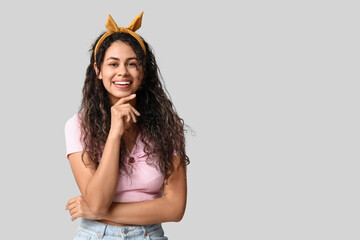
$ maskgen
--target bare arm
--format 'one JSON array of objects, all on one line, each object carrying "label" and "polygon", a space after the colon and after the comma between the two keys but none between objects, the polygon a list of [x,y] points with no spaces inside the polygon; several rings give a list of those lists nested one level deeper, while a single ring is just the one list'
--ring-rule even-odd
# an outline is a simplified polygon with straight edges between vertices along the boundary
[{"label": "bare arm", "polygon": [[148,201],[133,203],[113,203],[107,213],[103,215],[96,214],[90,210],[86,201],[80,196],[74,198],[68,202],[66,209],[68,209],[72,217],[72,221],[80,217],[98,220],[100,219],[122,224],[143,225],[164,222],[180,221],[184,214],[186,205],[187,191],[186,172],[185,168],[179,165],[179,157],[174,155],[173,159],[174,167],[174,171],[168,180],[168,184],[164,184],[164,197]]},{"label": "bare arm", "polygon": [[86,167],[83,163],[81,158],[82,152],[70,154],[69,156],[69,160],[73,173],[81,194],[88,204],[91,210],[100,214],[105,213],[107,209],[106,206],[110,206],[116,190],[118,178],[119,161],[118,159],[120,148],[120,139],[112,139],[108,138],[101,161],[97,169],[95,169],[95,164],[91,161],[88,153],[85,153],[85,162],[90,163],[89,167]]},{"label": "bare arm", "polygon": [[179,165],[179,157],[174,155],[173,160],[175,170],[168,180],[168,184],[164,184],[164,197],[148,201],[135,203],[113,203],[108,212],[102,219],[120,223],[141,225],[165,222],[177,222],[181,220],[184,214],[186,205],[186,195],[187,191],[186,182],[186,172],[185,168]]},{"label": "bare arm", "polygon": [[114,198],[118,182],[119,172],[119,165],[120,143],[124,130],[125,121],[130,122],[130,121],[137,122],[134,114],[139,115],[139,114],[131,105],[126,102],[136,97],[133,95],[129,95],[131,96],[120,99],[111,109],[111,127],[104,149],[101,160],[96,170],[95,165],[91,160],[89,154],[85,152],[84,161],[91,165],[87,168],[82,161],[81,157],[82,153],[80,152],[69,155],[69,160],[76,181],[82,196],[87,203],[89,208],[96,214],[105,214],[108,210]]}]

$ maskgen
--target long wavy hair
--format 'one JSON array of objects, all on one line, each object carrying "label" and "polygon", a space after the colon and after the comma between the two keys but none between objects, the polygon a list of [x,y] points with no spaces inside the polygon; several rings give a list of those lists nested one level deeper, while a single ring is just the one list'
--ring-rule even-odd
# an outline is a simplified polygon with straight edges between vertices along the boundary
[{"label": "long wavy hair", "polygon": [[[185,167],[190,163],[189,159],[185,151],[185,134],[184,121],[178,115],[159,76],[161,76],[152,50],[145,39],[146,55],[137,40],[127,33],[114,33],[106,38],[100,46],[96,55],[96,62],[99,69],[101,69],[106,50],[115,41],[121,41],[131,46],[144,70],[144,77],[140,86],[136,93],[136,108],[141,114],[136,124],[141,134],[141,140],[145,145],[144,151],[149,155],[156,154],[159,160],[158,165],[165,178],[168,178],[174,170],[172,159],[174,152],[180,157],[180,164]],[[93,44],[90,50],[91,55],[89,67],[87,67],[86,76],[82,92],[82,101],[79,113],[81,119],[82,141],[86,150],[90,155],[91,159],[97,166],[110,129],[111,117],[111,105],[108,93],[104,87],[102,81],[99,80],[94,68],[94,50],[97,42],[103,34],[101,34]],[[125,163],[127,153],[124,141],[121,141],[119,161],[121,170],[128,172]],[[89,165],[84,161],[84,151],[81,159],[85,165]]]}]

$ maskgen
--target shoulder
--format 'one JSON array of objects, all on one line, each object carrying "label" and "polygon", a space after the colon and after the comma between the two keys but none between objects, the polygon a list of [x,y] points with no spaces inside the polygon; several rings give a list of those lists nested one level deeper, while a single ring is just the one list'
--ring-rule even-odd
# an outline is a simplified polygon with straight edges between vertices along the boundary
[{"label": "shoulder", "polygon": [[75,129],[80,128],[81,120],[81,113],[77,113],[75,114],[66,121],[65,126],[65,131],[71,131]]},{"label": "shoulder", "polygon": [[72,153],[77,152],[81,152],[83,148],[83,146],[81,140],[81,115],[77,113],[67,120],[66,124],[65,125],[65,137],[67,153],[67,157]]}]

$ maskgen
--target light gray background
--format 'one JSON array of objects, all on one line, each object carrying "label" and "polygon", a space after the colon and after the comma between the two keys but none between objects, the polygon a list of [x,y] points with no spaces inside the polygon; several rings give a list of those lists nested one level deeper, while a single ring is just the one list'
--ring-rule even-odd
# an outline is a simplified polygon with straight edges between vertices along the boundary
[{"label": "light gray background", "polygon": [[196,136],[187,135],[187,150],[191,160],[188,170],[188,204],[186,213],[181,223],[164,223],[165,230],[170,240],[195,239],[359,239],[359,147],[360,141],[359,116],[359,6],[356,1],[175,1],[153,1],[2,1],[0,9],[1,42],[0,46],[1,90],[1,153],[2,164],[0,177],[1,197],[1,239],[72,239],[79,222],[72,222],[64,208],[68,199],[79,194],[65,155],[64,128],[65,121],[78,110],[85,71],[89,61],[88,48],[102,30],[109,12],[118,24],[127,26],[136,15],[144,11],[143,25],[139,32],[153,47],[168,90],[179,113],[196,132]]}]

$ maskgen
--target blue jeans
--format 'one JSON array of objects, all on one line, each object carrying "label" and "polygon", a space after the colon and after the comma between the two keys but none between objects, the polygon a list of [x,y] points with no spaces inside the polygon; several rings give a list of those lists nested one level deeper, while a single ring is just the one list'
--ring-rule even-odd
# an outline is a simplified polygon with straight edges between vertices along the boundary
[{"label": "blue jeans", "polygon": [[75,240],[101,240],[99,239],[108,240],[156,240],[168,240],[168,238],[164,236],[164,232],[162,228],[161,224],[157,224],[137,226],[124,226],[124,227],[105,224],[97,221],[86,219],[81,219],[81,222],[76,234]]}]

